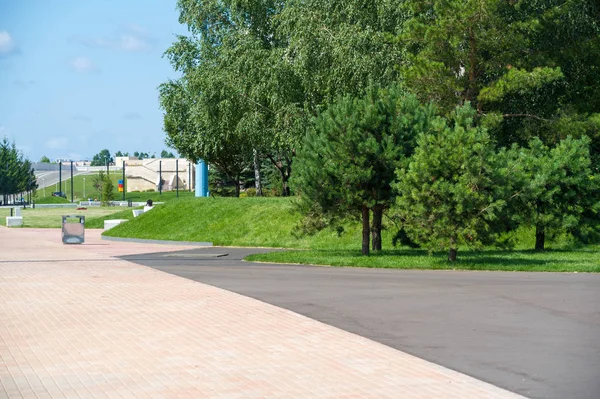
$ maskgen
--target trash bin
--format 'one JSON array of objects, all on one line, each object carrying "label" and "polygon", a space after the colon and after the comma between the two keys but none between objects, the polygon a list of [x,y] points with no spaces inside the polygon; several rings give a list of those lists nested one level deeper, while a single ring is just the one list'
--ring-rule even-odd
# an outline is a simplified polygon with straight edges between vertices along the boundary
[{"label": "trash bin", "polygon": [[85,227],[85,216],[75,215],[62,215],[62,238],[63,244],[80,244],[84,243]]}]

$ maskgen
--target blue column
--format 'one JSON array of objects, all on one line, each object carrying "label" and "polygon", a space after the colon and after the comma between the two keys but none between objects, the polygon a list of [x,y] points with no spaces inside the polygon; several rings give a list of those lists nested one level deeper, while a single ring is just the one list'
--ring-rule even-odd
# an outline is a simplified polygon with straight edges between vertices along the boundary
[{"label": "blue column", "polygon": [[204,161],[200,160],[196,166],[196,178],[195,197],[208,197],[208,165]]}]

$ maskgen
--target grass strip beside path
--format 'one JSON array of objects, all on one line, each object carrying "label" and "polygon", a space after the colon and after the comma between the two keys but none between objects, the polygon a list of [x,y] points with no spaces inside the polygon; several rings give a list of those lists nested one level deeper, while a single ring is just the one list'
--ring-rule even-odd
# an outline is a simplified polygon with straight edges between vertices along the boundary
[{"label": "grass strip beside path", "polygon": [[496,250],[480,251],[460,251],[456,262],[451,263],[446,260],[447,253],[435,253],[430,255],[424,250],[405,249],[386,251],[368,256],[364,256],[357,250],[321,250],[289,251],[250,255],[246,260],[263,262],[355,267],[374,268],[457,270],[521,271],[538,272],[600,272],[600,249],[597,245],[578,250],[548,250],[544,252],[537,252],[529,250],[507,251]]},{"label": "grass strip beside path", "polygon": [[[361,235],[360,222],[349,219],[344,227],[344,232],[340,234],[331,229],[325,229],[312,236],[297,236],[294,228],[301,219],[290,198],[183,198],[158,205],[152,210],[126,223],[121,224],[103,233],[107,236],[162,240],[212,242],[218,246],[263,247],[298,249],[298,250],[250,256],[249,260],[283,263],[289,263],[380,268],[426,269],[502,270],[511,271],[600,272],[600,245],[580,248],[564,234],[548,241],[547,246],[552,249],[541,253],[528,250],[534,246],[535,230],[527,229],[517,232],[515,250],[511,251],[490,247],[480,251],[471,251],[460,247],[457,262],[449,264],[445,251],[429,255],[426,250],[392,249],[392,237],[396,230],[396,226],[388,224],[382,233],[384,252],[365,257],[360,254]],[[110,218],[120,218],[118,213]],[[122,218],[130,218],[129,213]]]},{"label": "grass strip beside path", "polygon": [[[125,211],[120,207],[87,207],[87,210],[76,210],[76,208],[30,208],[22,209],[21,214],[23,218],[23,228],[62,228],[62,215],[81,215],[85,216],[86,228],[103,228],[103,221],[106,219],[124,219],[129,218],[128,215],[132,215],[131,208],[129,208]],[[0,225],[6,226],[5,217],[10,215],[10,208],[0,208]]]}]

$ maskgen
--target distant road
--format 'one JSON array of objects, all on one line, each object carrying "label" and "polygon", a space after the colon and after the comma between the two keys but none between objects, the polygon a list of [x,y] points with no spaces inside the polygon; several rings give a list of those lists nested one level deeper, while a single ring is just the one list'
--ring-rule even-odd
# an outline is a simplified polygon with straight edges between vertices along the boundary
[{"label": "distant road", "polygon": [[[37,180],[39,190],[45,187],[50,187],[54,190],[51,191],[58,191],[58,187],[57,185],[59,181],[59,171],[36,171],[35,173]],[[62,181],[65,181],[71,177],[70,170],[62,170]],[[83,171],[78,171],[74,170],[73,176],[89,174],[95,172]],[[63,191],[65,191],[64,188],[63,186]]]}]

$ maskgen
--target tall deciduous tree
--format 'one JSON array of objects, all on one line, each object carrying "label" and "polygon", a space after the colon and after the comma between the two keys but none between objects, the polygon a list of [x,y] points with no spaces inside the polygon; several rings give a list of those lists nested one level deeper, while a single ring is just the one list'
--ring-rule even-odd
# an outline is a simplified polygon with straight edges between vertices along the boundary
[{"label": "tall deciduous tree", "polygon": [[[212,0],[200,3],[192,0],[179,0],[180,21],[188,26],[192,36],[180,36],[166,53],[175,69],[183,73],[183,78],[161,85],[161,104],[165,111],[165,130],[168,136],[168,143],[190,159],[202,158],[232,177],[252,163],[259,169],[259,162],[253,162],[255,153],[270,160],[281,174],[284,194],[289,193],[287,186],[294,150],[302,131],[304,114],[302,106],[302,91],[281,50],[283,44],[275,36],[275,17],[280,12],[284,2],[274,0],[251,2],[231,0],[223,1]],[[242,169],[240,164],[235,172],[222,169],[232,160],[248,163]]]},{"label": "tall deciduous tree", "polygon": [[[362,254],[368,254],[370,250],[370,233],[372,233],[372,245],[374,250],[381,250],[381,225],[383,212],[393,203],[395,195],[391,186],[395,178],[395,171],[412,153],[417,135],[428,129],[435,111],[432,106],[422,107],[414,96],[405,96],[400,89],[394,88],[386,90],[370,88],[364,98],[341,97],[317,118],[314,129],[307,135],[298,157],[293,183],[300,196],[300,207],[308,217],[307,221],[314,227],[323,227],[351,215],[363,221]],[[321,226],[314,221],[325,221]],[[373,218],[372,225],[369,218],[372,212]]]},{"label": "tall deciduous tree", "polygon": [[399,2],[383,0],[299,0],[287,1],[279,19],[278,34],[286,43],[285,56],[301,80],[306,95],[306,108],[314,112],[322,109],[341,95],[361,96],[369,85],[376,84],[384,87],[397,82],[399,77],[397,64],[402,55],[402,48],[388,39],[396,34],[404,19],[404,13],[399,7]]}]

